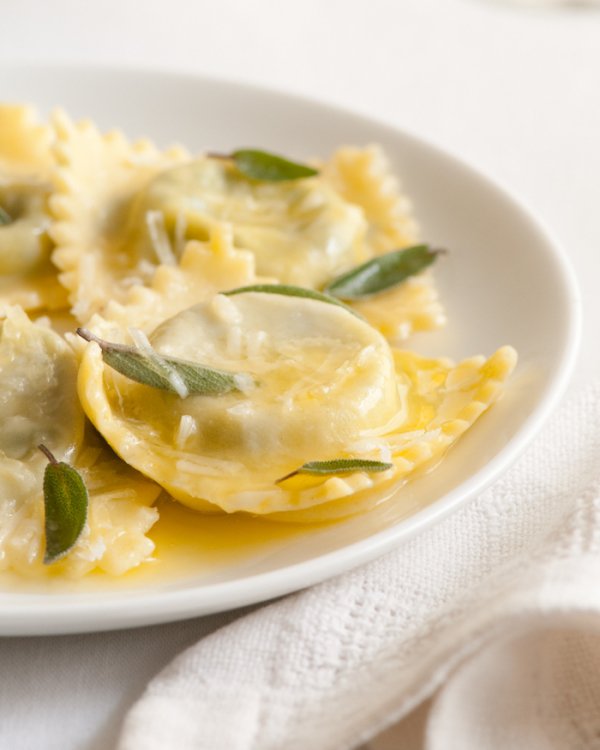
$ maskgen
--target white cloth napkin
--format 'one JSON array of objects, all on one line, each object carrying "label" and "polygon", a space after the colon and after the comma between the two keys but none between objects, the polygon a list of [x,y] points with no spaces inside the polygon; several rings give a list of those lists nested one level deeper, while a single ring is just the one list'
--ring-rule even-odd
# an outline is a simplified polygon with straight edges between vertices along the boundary
[{"label": "white cloth napkin", "polygon": [[386,556],[362,568],[258,610],[225,627],[186,650],[153,680],[125,720],[118,750],[283,750],[340,750],[354,748],[406,714],[428,697],[434,696],[425,738],[428,750],[583,749],[600,747],[600,382],[563,408],[516,466],[476,500]]}]

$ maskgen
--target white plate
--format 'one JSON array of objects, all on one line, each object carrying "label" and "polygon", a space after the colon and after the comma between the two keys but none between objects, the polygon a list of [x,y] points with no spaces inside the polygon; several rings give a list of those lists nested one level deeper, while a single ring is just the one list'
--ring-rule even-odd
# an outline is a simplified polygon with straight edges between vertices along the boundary
[{"label": "white plate", "polygon": [[477,353],[489,354],[505,342],[517,348],[521,361],[504,398],[468,432],[433,473],[408,485],[396,497],[370,514],[290,538],[254,543],[230,558],[216,556],[211,564],[166,575],[133,577],[110,588],[91,590],[85,588],[38,590],[4,584],[0,597],[0,634],[44,634],[90,631],[150,624],[201,615],[264,600],[311,585],[385,553],[467,501],[508,467],[539,429],[565,388],[578,340],[580,307],[573,275],[560,248],[539,220],[493,181],[453,157],[411,135],[357,115],[314,102],[243,85],[165,73],[104,69],[12,67],[0,71],[2,100],[32,101],[44,112],[59,104],[76,117],[91,116],[104,128],[118,126],[132,136],[149,135],[163,145],[177,139],[196,151],[208,146],[216,151],[244,145],[259,146],[299,158],[327,154],[339,144],[382,143],[413,202],[426,239],[452,251],[435,270],[450,322],[444,331],[415,337],[410,346],[428,354],[460,357]]}]

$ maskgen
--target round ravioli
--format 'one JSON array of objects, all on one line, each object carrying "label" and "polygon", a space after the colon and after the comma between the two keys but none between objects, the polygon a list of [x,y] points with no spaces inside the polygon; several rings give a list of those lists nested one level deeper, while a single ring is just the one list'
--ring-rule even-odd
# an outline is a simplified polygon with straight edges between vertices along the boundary
[{"label": "round ravioli", "polygon": [[281,282],[316,288],[322,286],[340,271],[366,259],[364,244],[366,222],[360,209],[342,198],[327,182],[317,177],[279,182],[261,182],[247,178],[225,159],[200,158],[194,161],[160,173],[138,194],[131,218],[134,243],[142,255],[150,252],[150,237],[144,229],[150,217],[158,214],[171,244],[176,244],[179,238],[206,240],[215,223],[227,222],[232,224],[235,246],[254,252],[258,274],[276,277]]},{"label": "round ravioli", "polygon": [[38,449],[38,444],[44,444],[52,451],[57,459],[71,462],[81,449],[84,429],[84,414],[76,398],[77,363],[73,352],[63,339],[48,328],[32,323],[22,309],[12,306],[6,310],[0,334],[0,447],[0,568],[19,567],[18,559],[26,567],[42,543],[43,525],[42,479],[47,460]]},{"label": "round ravioli", "polygon": [[57,272],[50,259],[52,244],[48,234],[50,223],[47,202],[52,189],[51,174],[53,163],[51,152],[51,133],[48,127],[38,124],[33,110],[20,106],[0,105],[0,304],[7,305],[17,304],[29,310],[62,308],[67,304],[66,292],[58,281]]},{"label": "round ravioli", "polygon": [[[514,362],[514,351],[505,347],[490,359],[476,358],[455,368],[446,362],[422,360],[414,355],[393,352],[381,334],[344,307],[311,299],[252,292],[232,296],[218,295],[165,321],[150,334],[149,340],[155,355],[180,359],[236,374],[237,389],[219,395],[193,394],[184,397],[131,380],[107,366],[96,342],[86,346],[79,373],[79,395],[85,410],[103,436],[125,461],[160,484],[181,502],[201,510],[245,511],[257,514],[293,513],[347,498],[345,514],[361,510],[361,501],[374,487],[387,488],[439,456],[496,397]],[[389,470],[374,474],[359,471],[345,476],[297,477],[278,481],[305,463],[345,458],[372,459],[391,463]],[[96,319],[94,333],[111,341],[127,343],[127,332]],[[461,388],[460,397],[450,395],[451,387]],[[335,514],[345,513],[336,506]],[[467,373],[462,379],[455,372]]]},{"label": "round ravioli", "polygon": [[[2,383],[0,400],[0,569],[11,569],[28,576],[64,574],[77,577],[97,567],[116,575],[138,564],[152,552],[153,543],[144,535],[157,518],[157,510],[148,507],[159,494],[159,487],[125,465],[110,452],[91,431],[84,429],[85,417],[76,395],[77,363],[73,351],[61,337],[47,327],[32,323],[20,308],[7,308],[0,332],[0,379]],[[42,444],[49,448],[56,458],[74,465],[84,478],[89,494],[88,521],[81,536],[68,556],[51,567],[44,566],[44,517],[43,478],[47,460],[37,447]]]},{"label": "round ravioli", "polygon": [[[90,122],[75,125],[62,113],[55,118],[56,189],[49,204],[55,220],[49,232],[57,246],[51,258],[61,271],[60,282],[68,289],[73,315],[84,324],[98,311],[106,318],[106,305],[113,301],[126,304],[131,287],[150,287],[157,268],[178,266],[189,240],[206,242],[219,226],[230,225],[234,247],[253,254],[257,273],[283,283],[320,290],[338,275],[384,251],[395,249],[414,241],[417,232],[408,207],[378,149],[340,149],[315,177],[278,182],[264,182],[247,178],[228,159],[201,157],[191,161],[184,149],[174,148],[162,153],[146,140],[132,144],[117,131],[103,136]],[[361,313],[392,340],[443,325],[444,317],[430,273],[425,273],[380,298],[367,300]]]},{"label": "round ravioli", "polygon": [[0,381],[2,385],[0,392],[0,451],[11,459],[26,460],[38,454],[37,446],[42,443],[50,448],[58,460],[71,460],[77,453],[83,437],[84,414],[76,398],[77,363],[72,350],[62,338],[47,327],[32,323],[20,307],[8,307],[1,323],[0,344]]}]

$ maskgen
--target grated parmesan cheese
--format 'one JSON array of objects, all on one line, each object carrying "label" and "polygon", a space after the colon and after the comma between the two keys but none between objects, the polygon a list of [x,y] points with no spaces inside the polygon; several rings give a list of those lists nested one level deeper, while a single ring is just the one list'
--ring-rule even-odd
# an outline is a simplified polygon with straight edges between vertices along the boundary
[{"label": "grated parmesan cheese", "polygon": [[145,333],[139,329],[135,328],[129,328],[128,331],[136,347],[145,354],[163,371],[176,393],[183,399],[189,397],[189,391],[183,379],[176,370],[157,354],[153,348]]},{"label": "grated parmesan cheese", "polygon": [[167,265],[176,265],[176,258],[171,245],[167,232],[163,213],[159,211],[150,210],[145,213],[145,219],[152,245],[160,264]]},{"label": "grated parmesan cheese", "polygon": [[256,331],[249,331],[246,337],[246,350],[248,358],[254,358],[258,357],[268,340],[268,335],[266,331],[262,330]]},{"label": "grated parmesan cheese", "polygon": [[233,325],[227,330],[226,339],[226,347],[228,356],[235,359],[240,359],[242,355],[242,332],[241,327],[237,325]]},{"label": "grated parmesan cheese", "polygon": [[253,414],[255,410],[251,404],[247,402],[242,402],[226,409],[226,412],[234,416],[249,416]]},{"label": "grated parmesan cheese", "polygon": [[196,421],[191,415],[185,414],[181,416],[176,436],[176,443],[179,448],[183,448],[191,436],[197,433],[197,429],[198,429]]},{"label": "grated parmesan cheese", "polygon": [[248,393],[252,391],[256,387],[256,383],[252,376],[247,373],[236,373],[233,377],[236,387],[240,392],[244,393]]},{"label": "grated parmesan cheese", "polygon": [[237,306],[233,300],[223,294],[216,294],[210,303],[210,307],[216,318],[221,321],[228,324],[233,324],[240,323],[242,318],[241,314]]},{"label": "grated parmesan cheese", "polygon": [[374,345],[368,345],[362,349],[358,357],[357,364],[359,367],[362,366],[367,365],[373,356],[376,356],[377,353]]}]

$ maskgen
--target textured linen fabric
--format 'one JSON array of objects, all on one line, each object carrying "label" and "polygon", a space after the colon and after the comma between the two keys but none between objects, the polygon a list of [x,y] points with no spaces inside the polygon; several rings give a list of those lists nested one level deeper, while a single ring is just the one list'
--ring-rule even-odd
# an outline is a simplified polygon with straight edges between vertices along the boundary
[{"label": "textured linen fabric", "polygon": [[433,695],[425,742],[430,750],[524,748],[600,748],[600,382],[562,409],[520,461],[498,483],[460,511],[376,562],[256,611],[214,633],[181,654],[153,680],[125,720],[118,750],[153,750],[158,748],[252,750],[299,749],[334,750],[358,747]]}]

